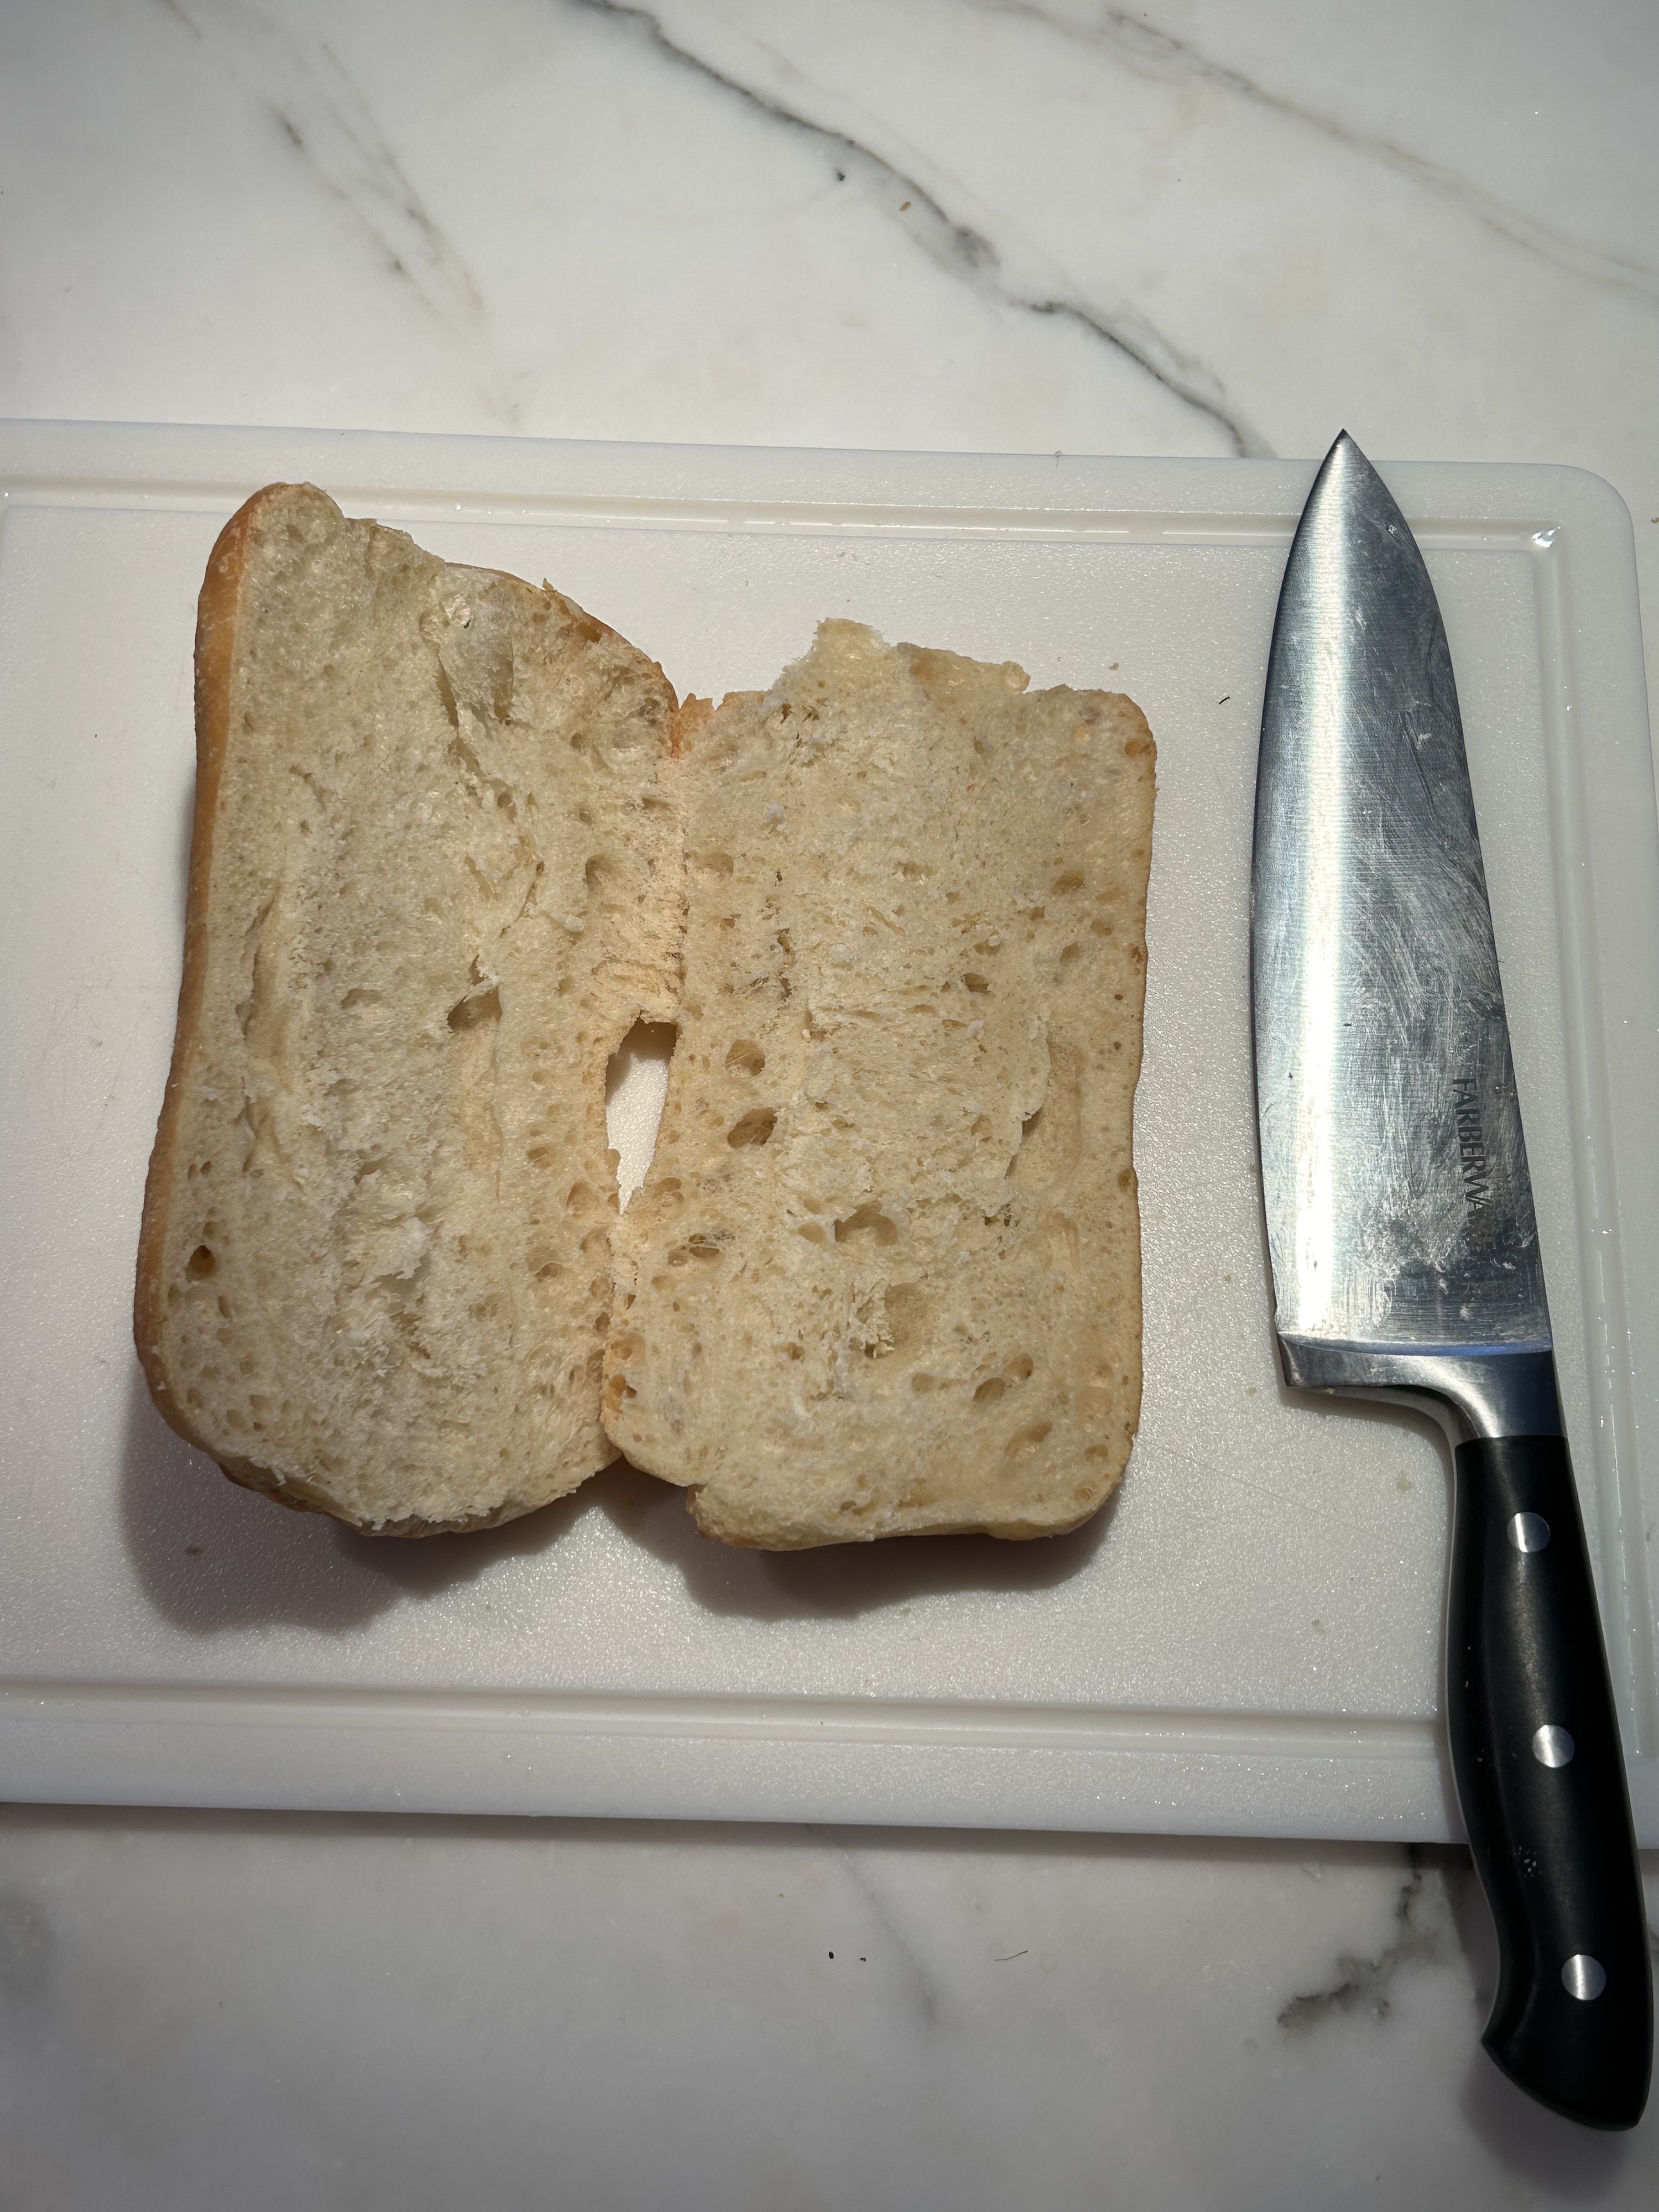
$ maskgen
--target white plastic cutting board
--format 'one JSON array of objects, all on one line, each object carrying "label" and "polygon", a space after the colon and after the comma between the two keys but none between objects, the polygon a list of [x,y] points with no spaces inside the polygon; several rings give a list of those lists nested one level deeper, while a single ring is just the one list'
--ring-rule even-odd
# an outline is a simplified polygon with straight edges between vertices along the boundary
[{"label": "white plastic cutting board", "polygon": [[[669,1815],[1436,1838],[1455,1832],[1437,1711],[1449,1469],[1434,1433],[1406,1417],[1291,1399],[1278,1384],[1255,1164],[1246,996],[1252,786],[1265,660],[1284,556],[1312,470],[1300,464],[786,453],[262,432],[13,424],[0,432],[0,890],[5,1049],[1,1067],[0,1791],[43,1800]],[[128,1314],[142,1182],[171,1044],[191,785],[191,648],[194,596],[217,528],[258,483],[299,476],[453,558],[550,578],[658,658],[682,692],[766,684],[830,613],[911,640],[1025,665],[1035,683],[1121,687],[1147,712],[1159,749],[1145,1067],[1136,1116],[1145,1231],[1146,1390],[1142,1430],[1120,1498],[1082,1533],[1027,1547],[948,1538],[773,1558],[699,1540],[677,1492],[619,1468],[548,1512],[485,1536],[377,1544],[236,1491],[153,1414],[131,1352]],[[1659,1704],[1646,1531],[1659,1498],[1659,864],[1629,520],[1607,486],[1568,470],[1385,465],[1428,556],[1457,669],[1537,1194],[1564,1389],[1644,1840],[1659,1843]]]}]

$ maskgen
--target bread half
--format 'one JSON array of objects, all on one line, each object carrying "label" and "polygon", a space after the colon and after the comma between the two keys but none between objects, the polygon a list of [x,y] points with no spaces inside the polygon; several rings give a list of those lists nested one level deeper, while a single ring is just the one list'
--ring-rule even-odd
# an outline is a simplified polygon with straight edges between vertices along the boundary
[{"label": "bread half", "polygon": [[619,1276],[628,1292],[607,1347],[606,1427],[637,1466],[689,1489],[700,1527],[731,1542],[784,1549],[933,1530],[1031,1537],[1072,1528],[1096,1510],[1121,1478],[1138,1419],[1140,1385],[1139,1245],[1131,1118],[1140,1051],[1155,748],[1142,714],[1126,697],[1060,689],[1031,694],[1023,671],[883,642],[866,628],[832,621],[768,694],[732,696],[708,719],[686,714],[680,775],[690,870],[685,997],[654,1162],[619,1226]]},{"label": "bread half", "polygon": [[605,1064],[635,1018],[673,1016],[682,897],[679,836],[667,779],[677,702],[658,667],[556,591],[431,557],[398,532],[351,520],[311,487],[271,486],[240,509],[216,546],[200,600],[197,654],[198,776],[183,976],[174,1054],[147,1188],[136,1298],[137,1343],[155,1402],[170,1423],[239,1481],[371,1531],[410,1534],[499,1522],[567,1493],[615,1455],[600,1426],[600,1369],[611,1308],[615,1182],[604,1125]]}]

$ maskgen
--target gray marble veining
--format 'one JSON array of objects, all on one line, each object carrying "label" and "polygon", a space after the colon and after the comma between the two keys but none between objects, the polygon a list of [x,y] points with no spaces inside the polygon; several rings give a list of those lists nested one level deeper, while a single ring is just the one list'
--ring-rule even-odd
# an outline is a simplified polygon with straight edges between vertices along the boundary
[{"label": "gray marble veining", "polygon": [[721,70],[672,36],[656,11],[623,0],[568,0],[568,3],[638,27],[655,51],[689,68],[778,125],[805,134],[834,161],[836,184],[857,176],[890,214],[910,218],[901,226],[906,237],[940,266],[1002,303],[1037,316],[1060,319],[1104,343],[1224,431],[1231,450],[1241,455],[1265,455],[1273,450],[1233,404],[1214,372],[1174,345],[1146,315],[1128,303],[1113,309],[1070,296],[1030,296],[1010,281],[997,247],[988,234],[950,214],[942,197],[949,186],[942,180],[928,185],[858,138],[811,118],[804,109]]},{"label": "gray marble veining", "polygon": [[1035,0],[964,0],[964,4],[989,13],[1031,16],[1063,36],[1087,41],[1127,70],[1164,82],[1205,84],[1318,134],[1408,179],[1413,183],[1473,213],[1498,237],[1552,261],[1587,283],[1613,285],[1659,302],[1659,262],[1565,231],[1512,204],[1449,162],[1431,158],[1385,135],[1286,94],[1203,52],[1193,42],[1161,28],[1145,13],[1096,4],[1042,6]]}]

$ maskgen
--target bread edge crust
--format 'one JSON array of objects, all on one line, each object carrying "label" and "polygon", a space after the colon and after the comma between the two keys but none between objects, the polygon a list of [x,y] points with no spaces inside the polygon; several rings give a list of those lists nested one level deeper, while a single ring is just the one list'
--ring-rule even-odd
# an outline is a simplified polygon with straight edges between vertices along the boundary
[{"label": "bread edge crust", "polygon": [[[164,1322],[163,1248],[173,1187],[185,1068],[194,1043],[205,990],[208,902],[219,793],[228,744],[230,674],[247,544],[260,507],[294,489],[283,484],[257,491],[226,523],[212,548],[198,599],[194,654],[196,775],[186,891],[183,962],[172,1057],[147,1174],[138,1249],[134,1305],[134,1336],[137,1355],[155,1408],[179,1435],[198,1449],[210,1449],[192,1427],[174,1393],[160,1340]],[[231,1479],[248,1481],[256,1473],[252,1468]]]}]

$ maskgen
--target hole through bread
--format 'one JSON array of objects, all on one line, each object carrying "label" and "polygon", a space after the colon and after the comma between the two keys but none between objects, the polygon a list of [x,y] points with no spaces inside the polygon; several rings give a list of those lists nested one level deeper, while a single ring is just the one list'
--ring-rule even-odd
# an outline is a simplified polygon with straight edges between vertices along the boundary
[{"label": "hole through bread", "polygon": [[192,1279],[200,1280],[212,1276],[216,1270],[216,1256],[207,1244],[199,1244],[191,1253],[186,1263],[186,1273]]},{"label": "hole through bread", "polygon": [[617,1178],[618,1206],[624,1208],[644,1178],[653,1156],[667,1085],[669,1066],[678,1041],[678,1030],[674,1024],[636,1021],[609,1060],[606,1074],[605,1111],[608,1144],[617,1156]]}]

